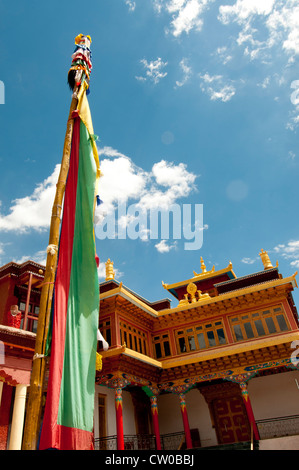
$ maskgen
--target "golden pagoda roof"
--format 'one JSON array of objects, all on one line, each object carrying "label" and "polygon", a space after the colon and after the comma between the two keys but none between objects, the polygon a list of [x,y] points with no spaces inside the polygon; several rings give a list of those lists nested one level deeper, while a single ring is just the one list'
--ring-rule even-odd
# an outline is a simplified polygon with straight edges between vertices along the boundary
[{"label": "golden pagoda roof", "polygon": [[201,266],[202,272],[197,274],[194,270],[193,272],[194,276],[192,278],[175,283],[171,284],[167,284],[162,281],[163,287],[175,296],[175,289],[193,283],[198,282],[223,275],[223,274],[227,274],[229,279],[237,278],[237,277],[233,270],[231,261],[226,268],[216,271],[214,265],[208,272],[201,256]]},{"label": "golden pagoda roof", "polygon": [[208,296],[204,296],[195,302],[180,304],[175,307],[165,309],[158,311],[154,310],[151,306],[145,303],[141,298],[136,296],[133,292],[128,290],[121,282],[113,289],[100,294],[100,301],[118,296],[122,298],[129,303],[132,307],[136,309],[136,313],[142,311],[146,314],[156,318],[161,318],[182,311],[192,310],[195,308],[202,308],[206,306],[210,306],[219,302],[232,301],[237,298],[243,296],[254,294],[271,289],[274,289],[289,285],[293,289],[298,286],[296,281],[297,271],[294,274],[286,278],[280,278],[238,289],[212,297]]}]

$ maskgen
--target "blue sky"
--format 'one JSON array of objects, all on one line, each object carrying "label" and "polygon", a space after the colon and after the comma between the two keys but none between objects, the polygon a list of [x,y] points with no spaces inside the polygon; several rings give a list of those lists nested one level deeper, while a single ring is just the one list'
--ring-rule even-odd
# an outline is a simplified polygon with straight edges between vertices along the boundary
[{"label": "blue sky", "polygon": [[[177,207],[203,205],[202,233],[204,240],[200,249],[185,250],[185,239],[137,238],[95,240],[101,263],[99,278],[103,279],[103,263],[110,257],[114,262],[118,280],[151,301],[168,296],[160,282],[172,283],[192,277],[193,271],[200,272],[200,256],[204,259],[207,269],[223,269],[231,260],[236,275],[240,276],[264,269],[258,254],[262,248],[267,250],[274,265],[278,259],[280,270],[285,277],[294,273],[299,267],[298,183],[299,69],[299,6],[296,0],[96,0],[83,6],[81,2],[0,1],[1,48],[0,89],[0,120],[1,138],[0,155],[1,175],[0,198],[0,265],[13,260],[20,262],[29,259],[44,262],[51,210],[62,151],[71,95],[66,82],[76,34],[90,34],[93,66],[89,99],[95,133],[99,136],[98,144],[103,176],[100,181],[100,196],[103,201],[103,214],[114,209],[119,198],[128,208],[135,204],[148,212],[161,206],[168,208],[174,203]],[[194,215],[191,228],[199,227]]]}]

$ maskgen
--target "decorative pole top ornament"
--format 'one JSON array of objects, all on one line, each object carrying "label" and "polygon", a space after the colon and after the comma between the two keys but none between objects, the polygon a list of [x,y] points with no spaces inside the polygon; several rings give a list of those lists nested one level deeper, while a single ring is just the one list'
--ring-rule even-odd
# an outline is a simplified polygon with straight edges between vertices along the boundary
[{"label": "decorative pole top ornament", "polygon": [[73,91],[75,88],[80,86],[84,80],[86,84],[88,93],[90,76],[92,68],[91,56],[90,45],[92,41],[90,36],[88,35],[79,34],[75,39],[75,43],[76,47],[72,56],[72,62],[71,67],[68,73],[68,84]]},{"label": "decorative pole top ornament", "polygon": [[271,262],[268,254],[266,250],[261,249],[261,252],[259,254],[261,258],[262,262],[264,266],[264,270],[270,269],[274,267],[273,266]]},{"label": "decorative pole top ornament", "polygon": [[105,281],[114,279],[115,275],[114,269],[113,268],[113,264],[114,264],[109,258],[105,264],[106,266],[106,277]]}]

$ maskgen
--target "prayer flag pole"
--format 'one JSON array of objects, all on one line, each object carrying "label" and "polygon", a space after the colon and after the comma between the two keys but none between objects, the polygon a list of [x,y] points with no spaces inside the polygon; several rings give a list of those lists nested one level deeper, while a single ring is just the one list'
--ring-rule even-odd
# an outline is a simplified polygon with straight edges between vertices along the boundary
[{"label": "prayer flag pole", "polygon": [[[26,409],[26,416],[23,439],[22,450],[37,450],[38,440],[41,422],[42,400],[47,358],[45,354],[49,327],[54,286],[57,263],[61,216],[63,200],[69,168],[72,138],[74,125],[74,120],[73,113],[77,108],[80,88],[89,82],[89,76],[91,69],[91,64],[79,63],[73,60],[71,68],[68,75],[68,82],[73,92],[67,124],[60,171],[56,188],[56,192],[52,208],[52,212],[49,235],[49,244],[47,248],[47,257],[45,274],[41,294],[39,315],[36,336],[35,350],[32,369],[28,401]],[[90,36],[78,35],[75,40],[75,44],[79,44],[81,40],[86,38],[90,41]]]}]

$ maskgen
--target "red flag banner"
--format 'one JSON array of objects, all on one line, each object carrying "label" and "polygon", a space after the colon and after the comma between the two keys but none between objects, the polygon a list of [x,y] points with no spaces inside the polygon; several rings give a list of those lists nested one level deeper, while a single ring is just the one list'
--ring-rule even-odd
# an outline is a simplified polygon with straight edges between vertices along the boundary
[{"label": "red flag banner", "polygon": [[96,356],[99,307],[99,286],[95,256],[95,243],[93,222],[97,180],[100,173],[98,155],[95,142],[85,89],[79,99],[78,110],[73,113],[74,123],[69,169],[65,192],[54,293],[51,326],[51,356],[46,403],[40,440],[39,449],[86,450],[93,448],[93,424]]}]

